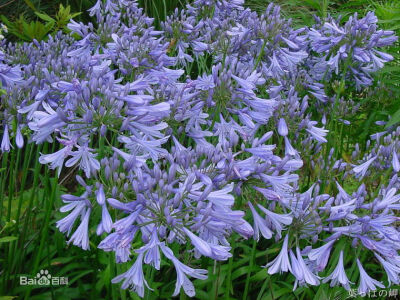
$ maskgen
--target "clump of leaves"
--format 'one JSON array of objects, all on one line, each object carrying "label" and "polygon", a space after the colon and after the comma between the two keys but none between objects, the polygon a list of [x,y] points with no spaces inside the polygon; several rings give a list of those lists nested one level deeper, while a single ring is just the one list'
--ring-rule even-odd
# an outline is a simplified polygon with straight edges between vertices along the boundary
[{"label": "clump of leaves", "polygon": [[16,37],[21,40],[29,42],[35,39],[39,41],[46,39],[49,34],[53,34],[61,30],[67,30],[67,25],[71,19],[81,14],[80,12],[76,13],[71,13],[71,8],[68,6],[64,7],[61,3],[58,11],[54,17],[49,16],[48,14],[35,11],[36,16],[41,20],[30,21],[30,23],[22,13],[15,21],[9,21],[6,17],[2,15],[1,18],[2,22],[8,27],[8,32]]}]

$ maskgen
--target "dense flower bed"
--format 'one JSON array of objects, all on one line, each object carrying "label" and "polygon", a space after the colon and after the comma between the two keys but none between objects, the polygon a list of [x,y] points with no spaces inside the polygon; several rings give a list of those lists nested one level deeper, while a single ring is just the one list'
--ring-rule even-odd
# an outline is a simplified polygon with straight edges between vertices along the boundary
[{"label": "dense flower bed", "polygon": [[[198,0],[170,16],[159,31],[152,26],[153,20],[145,15],[135,1],[99,0],[90,11],[97,24],[69,23],[70,34],[59,33],[46,41],[20,44],[2,42],[0,53],[0,81],[4,90],[0,107],[1,151],[5,152],[24,147],[24,142],[57,142],[56,152],[41,155],[39,161],[60,175],[64,167],[82,171],[75,177],[83,193],[79,195],[63,194],[65,217],[57,222],[57,228],[68,236],[68,242],[87,250],[92,226],[103,239],[97,248],[115,252],[117,264],[134,260],[130,269],[111,280],[144,296],[145,287],[149,288],[143,273],[143,264],[149,264],[159,271],[162,259],[174,265],[177,275],[175,295],[183,288],[186,295],[195,296],[195,288],[188,277],[206,279],[208,271],[190,267],[182,262],[185,255],[204,256],[221,262],[232,256],[230,236],[237,233],[245,239],[272,239],[281,249],[278,255],[265,266],[269,274],[289,272],[295,277],[294,287],[328,283],[349,289],[353,284],[345,273],[355,261],[360,273],[358,289],[361,294],[384,284],[369,276],[359,254],[369,250],[386,272],[389,283],[400,284],[400,236],[397,226],[400,195],[396,193],[400,183],[397,175],[400,165],[398,157],[400,129],[391,126],[373,135],[361,152],[359,144],[351,145],[352,157],[347,162],[342,158],[343,142],[338,134],[351,123],[345,118],[357,114],[360,106],[355,96],[375,83],[373,74],[393,58],[380,49],[397,41],[392,31],[378,30],[376,18],[372,12],[360,19],[356,14],[344,22],[330,18],[324,20],[316,19],[313,27],[296,29],[280,15],[279,6],[269,5],[262,16],[243,7],[243,1]],[[358,181],[358,187],[349,193],[344,186],[347,180]],[[186,246],[189,241],[192,246],[189,253]]]}]

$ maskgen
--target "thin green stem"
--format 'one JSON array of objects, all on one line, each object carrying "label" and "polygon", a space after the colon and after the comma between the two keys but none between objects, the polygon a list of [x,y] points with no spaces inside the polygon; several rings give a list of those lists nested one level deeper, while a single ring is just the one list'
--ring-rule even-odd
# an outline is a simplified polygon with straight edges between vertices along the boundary
[{"label": "thin green stem", "polygon": [[[226,281],[225,298],[226,300],[230,299],[231,287],[231,280],[233,265],[233,254],[231,258],[230,256],[228,263],[228,267]],[[232,249],[235,249],[234,242],[235,244],[234,239],[231,243],[231,245]],[[231,250],[233,251],[235,250]]]},{"label": "thin green stem", "polygon": [[257,242],[254,238],[252,249],[251,256],[249,264],[249,270],[248,270],[246,279],[244,292],[243,295],[243,300],[247,300],[248,298],[248,294],[250,282],[251,273],[253,268],[254,264],[256,249]]}]

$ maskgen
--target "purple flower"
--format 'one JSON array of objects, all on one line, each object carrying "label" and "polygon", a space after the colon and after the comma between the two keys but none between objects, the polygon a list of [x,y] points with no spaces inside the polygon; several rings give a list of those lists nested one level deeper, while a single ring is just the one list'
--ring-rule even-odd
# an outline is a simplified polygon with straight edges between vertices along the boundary
[{"label": "purple flower", "polygon": [[329,131],[322,128],[315,127],[314,125],[315,125],[318,123],[314,121],[310,121],[308,125],[308,129],[305,130],[310,133],[313,138],[317,141],[321,143],[326,143],[327,141],[325,137]]},{"label": "purple flower", "polygon": [[94,15],[99,16],[99,15],[101,12],[101,5],[102,1],[101,0],[97,0],[96,4],[88,10],[90,16],[93,17]]},{"label": "purple flower", "polygon": [[[320,278],[316,275],[312,273],[304,261],[299,248],[297,246],[296,248],[297,260],[299,265],[299,269],[301,270],[303,276],[303,280],[307,283],[311,285],[319,285],[319,280]],[[293,269],[293,264],[292,267]]]},{"label": "purple flower", "polygon": [[341,250],[339,258],[338,263],[334,270],[330,275],[323,279],[323,283],[325,283],[329,281],[331,281],[330,286],[332,287],[337,285],[338,283],[342,285],[346,290],[350,290],[350,284],[354,283],[350,282],[348,278],[344,269],[343,258],[343,250]]},{"label": "purple flower", "polygon": [[360,284],[358,288],[359,295],[360,294],[366,294],[367,292],[376,290],[376,286],[380,287],[381,288],[385,288],[385,286],[380,282],[372,278],[367,274],[358,258],[357,259],[357,264],[359,269],[360,275]]},{"label": "purple flower", "polygon": [[395,172],[399,172],[400,170],[400,164],[397,154],[395,150],[393,150],[392,159],[392,165],[393,169]]},{"label": "purple flower", "polygon": [[78,151],[74,151],[69,155],[73,156],[65,163],[66,167],[70,167],[74,165],[79,161],[80,161],[79,165],[81,169],[85,172],[86,177],[89,178],[92,174],[94,175],[100,168],[100,163],[94,158],[98,155],[90,152],[94,149],[92,149],[87,146],[81,146],[77,145]]},{"label": "purple flower", "polygon": [[161,259],[160,254],[159,247],[161,243],[159,240],[157,232],[156,227],[154,227],[150,240],[146,245],[137,250],[138,253],[145,253],[144,262],[147,264],[151,264],[155,269],[160,270],[160,265]]},{"label": "purple flower", "polygon": [[288,132],[288,130],[286,122],[283,118],[280,118],[278,122],[278,131],[279,135],[283,136],[287,136]]},{"label": "purple flower", "polygon": [[210,192],[206,198],[214,204],[218,206],[224,207],[229,206],[229,207],[233,205],[234,203],[234,197],[230,194],[228,193],[231,193],[233,189],[233,183],[231,183],[219,190]]},{"label": "purple flower", "polygon": [[130,226],[135,222],[142,210],[143,209],[142,206],[138,206],[135,211],[129,214],[128,216],[117,221],[113,224],[113,228],[115,228],[117,232],[118,231],[122,231]]},{"label": "purple flower", "polygon": [[202,255],[210,257],[212,256],[212,251],[210,246],[207,242],[193,234],[192,232],[185,228],[183,228],[183,230],[190,239],[192,243],[196,250],[200,252]]},{"label": "purple flower", "polygon": [[91,247],[89,247],[88,226],[91,209],[87,208],[80,225],[79,226],[71,237],[68,242],[68,244],[72,242],[73,242],[73,245],[80,247],[84,250],[87,250]]},{"label": "purple flower", "polygon": [[225,260],[232,256],[229,252],[230,248],[231,247],[222,247],[224,246],[210,244],[194,234],[189,230],[184,227],[183,226],[183,230],[185,233],[190,239],[192,243],[195,248],[195,250],[202,254],[202,255],[210,257],[217,260]]},{"label": "purple flower", "polygon": [[363,178],[365,175],[369,167],[375,160],[378,156],[374,156],[365,162],[360,165],[356,166],[353,168],[353,172],[357,174],[358,175],[359,173],[361,178]]},{"label": "purple flower", "polygon": [[295,277],[296,278],[295,283],[293,289],[293,291],[296,290],[298,283],[300,282],[301,285],[304,285],[304,275],[298,260],[292,250],[290,250],[290,253],[291,269],[292,267],[291,272]]},{"label": "purple flower", "polygon": [[285,138],[285,154],[287,155],[296,156],[298,155],[298,151],[294,149],[289,140],[285,135],[284,140]]},{"label": "purple flower", "polygon": [[252,213],[254,222],[254,237],[258,242],[259,238],[259,234],[261,231],[262,236],[267,239],[273,238],[272,237],[272,232],[268,226],[266,220],[261,217],[250,202],[248,202],[248,204]]},{"label": "purple flower", "polygon": [[102,209],[102,216],[101,221],[97,228],[97,232],[96,230],[97,235],[101,235],[104,232],[110,233],[112,228],[113,222],[112,224],[112,219],[107,208],[107,206],[105,203],[101,205]]},{"label": "purple flower", "polygon": [[100,184],[100,185],[96,193],[96,199],[99,205],[104,205],[105,203],[105,196],[103,184]]},{"label": "purple flower", "polygon": [[383,199],[374,205],[373,210],[375,212],[379,210],[383,209],[391,205],[392,205],[400,200],[400,194],[397,194],[396,196],[397,189],[395,188],[391,188],[390,190],[386,191],[386,192],[383,197]]},{"label": "purple flower", "polygon": [[60,231],[69,235],[76,220],[80,215],[84,215],[85,210],[88,204],[85,201],[86,193],[79,197],[68,195],[63,195],[62,197],[64,202],[68,203],[68,204],[60,208],[60,212],[67,212],[73,210],[69,215],[58,221],[57,220],[56,226]]},{"label": "purple flower", "polygon": [[72,146],[67,146],[54,153],[48,154],[42,154],[39,158],[39,162],[42,164],[50,164],[50,169],[58,169],[58,170],[57,174],[59,178],[64,162],[64,160],[72,153],[71,148],[72,150]]},{"label": "purple flower", "polygon": [[13,67],[8,66],[0,62],[0,87],[5,87],[10,86],[14,84],[21,84],[23,81],[21,69],[17,66]]},{"label": "purple flower", "polygon": [[197,89],[204,90],[204,91],[209,90],[215,88],[215,86],[212,75],[208,75],[204,74],[202,76],[198,77],[199,78],[195,81],[196,87]]},{"label": "purple flower", "polygon": [[376,253],[374,253],[377,258],[380,262],[384,268],[388,277],[389,286],[390,286],[392,282],[398,285],[400,282],[400,267],[384,259]]},{"label": "purple flower", "polygon": [[22,147],[23,149],[24,144],[24,140],[22,135],[20,126],[17,126],[17,130],[15,139],[17,147],[21,149]]},{"label": "purple flower", "polygon": [[1,146],[0,148],[2,152],[9,152],[11,147],[11,145],[9,135],[8,125],[7,124],[4,126],[4,130],[2,139]]},{"label": "purple flower", "polygon": [[145,280],[142,267],[143,267],[143,258],[144,254],[140,252],[135,262],[132,266],[128,271],[124,273],[119,275],[112,279],[112,283],[117,283],[123,281],[121,286],[123,290],[129,288],[137,293],[140,297],[144,297],[144,285],[151,290],[146,280]]},{"label": "purple flower", "polygon": [[330,252],[335,241],[336,240],[331,240],[333,241],[330,241],[324,245],[316,249],[311,250],[308,256],[311,261],[316,261],[317,266],[317,270],[320,271],[324,270],[326,265],[327,265],[330,253]]},{"label": "purple flower", "polygon": [[186,275],[203,280],[207,278],[207,270],[197,269],[193,269],[185,265],[178,260],[173,254],[172,250],[166,246],[162,243],[160,246],[165,256],[172,261],[175,267],[177,274],[177,280],[173,296],[177,296],[179,293],[182,286],[186,294],[190,297],[195,297],[195,290],[193,284]]},{"label": "purple flower", "polygon": [[286,235],[283,243],[282,248],[278,256],[272,261],[265,266],[268,267],[268,274],[272,275],[279,272],[280,273],[289,271],[292,272],[291,264],[290,263],[288,253],[288,235]]},{"label": "purple flower", "polygon": [[266,219],[268,222],[272,224],[273,230],[274,228],[277,232],[278,237],[281,238],[281,233],[283,229],[284,229],[282,225],[289,225],[291,224],[293,219],[291,215],[289,214],[278,214],[271,211],[258,204],[258,207],[265,213],[267,218]]}]

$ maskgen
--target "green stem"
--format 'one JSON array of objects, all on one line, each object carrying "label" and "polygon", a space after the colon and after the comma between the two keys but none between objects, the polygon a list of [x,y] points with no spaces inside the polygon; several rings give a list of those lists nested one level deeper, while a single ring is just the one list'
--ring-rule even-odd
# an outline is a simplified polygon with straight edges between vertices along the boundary
[{"label": "green stem", "polygon": [[7,175],[8,154],[7,152],[6,152],[2,154],[2,164],[0,172],[0,180],[1,178],[0,185],[0,221],[2,221],[4,204],[5,192],[6,181]]},{"label": "green stem", "polygon": [[12,151],[11,154],[11,159],[9,172],[8,185],[8,201],[7,218],[8,223],[11,219],[11,206],[14,190],[14,178],[13,174],[15,167],[15,151]]},{"label": "green stem", "polygon": [[32,156],[34,148],[32,144],[28,144],[25,150],[24,161],[22,169],[23,170],[21,182],[19,198],[17,211],[16,218],[16,224],[15,229],[17,233],[20,221],[20,217],[23,199],[23,195],[24,195],[26,181],[27,179],[29,164],[31,161]]},{"label": "green stem", "polygon": [[245,285],[245,289],[243,295],[243,300],[247,300],[248,298],[248,294],[250,282],[251,272],[253,268],[255,257],[257,241],[254,238],[252,249],[251,256],[249,264],[249,268],[246,279]]},{"label": "green stem", "polygon": [[[231,287],[231,280],[233,265],[233,254],[232,257],[229,258],[228,264],[228,268],[226,281],[225,298],[226,300],[230,299]],[[231,245],[232,249],[235,249],[234,243],[234,239],[231,243]],[[231,250],[233,251],[235,250]]]},{"label": "green stem", "polygon": [[[48,172],[46,172],[45,177],[46,190],[50,191],[50,197],[46,200],[45,218],[44,223],[42,229],[40,242],[38,251],[35,258],[33,268],[33,273],[37,272],[40,262],[44,245],[46,244],[46,240],[48,236],[49,227],[51,212],[52,214],[58,183],[58,178],[56,177],[53,178],[53,182],[50,180]],[[26,291],[25,299],[29,299],[30,291],[31,293],[31,287]]]},{"label": "green stem", "polygon": [[32,207],[35,199],[37,196],[37,191],[39,180],[40,173],[41,169],[41,165],[39,162],[39,157],[40,151],[42,147],[40,144],[36,153],[35,160],[35,164],[33,173],[33,177],[32,190],[30,194],[28,206],[26,211],[26,215],[24,219],[24,224],[18,242],[18,251],[15,255],[16,258],[15,263],[15,268],[15,273],[18,274],[22,267],[22,262],[23,264],[22,258],[24,257],[24,253],[26,249],[24,242],[28,232],[28,226],[31,222],[30,217],[32,211]]},{"label": "green stem", "polygon": [[215,300],[218,299],[218,292],[219,286],[219,282],[221,267],[220,263],[219,263],[216,261],[215,261],[218,266],[217,276],[214,286],[214,298]]}]

